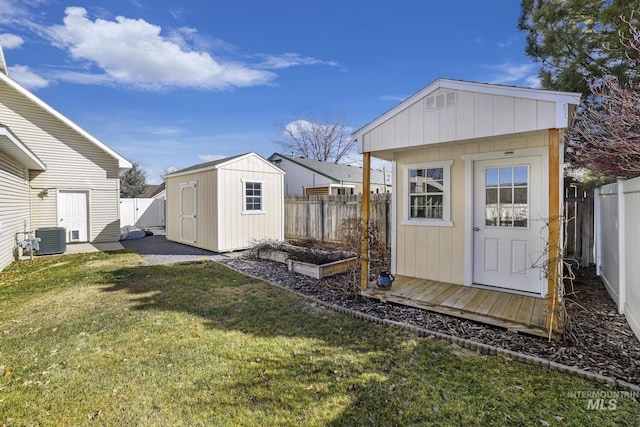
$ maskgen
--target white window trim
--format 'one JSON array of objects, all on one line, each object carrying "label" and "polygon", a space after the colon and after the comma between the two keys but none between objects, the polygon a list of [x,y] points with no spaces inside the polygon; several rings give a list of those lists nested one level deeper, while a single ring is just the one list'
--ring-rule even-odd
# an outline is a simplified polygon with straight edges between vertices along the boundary
[{"label": "white window trim", "polygon": [[[241,179],[242,185],[242,215],[257,215],[266,214],[266,211],[264,209],[264,200],[265,202],[264,193],[264,187],[265,181],[263,180],[245,179]],[[246,210],[246,183],[261,183],[261,191],[260,200],[261,210]]]},{"label": "white window trim", "polygon": [[[447,160],[449,161],[431,162],[401,165],[402,170],[403,188],[403,208],[401,225],[420,226],[453,227],[454,225],[451,219],[451,178],[451,167],[453,164],[453,160]],[[409,170],[414,169],[428,169],[431,168],[443,168],[443,178],[445,190],[443,194],[443,219],[426,219],[410,218],[409,215],[410,208],[409,207],[410,202],[409,189]]]}]

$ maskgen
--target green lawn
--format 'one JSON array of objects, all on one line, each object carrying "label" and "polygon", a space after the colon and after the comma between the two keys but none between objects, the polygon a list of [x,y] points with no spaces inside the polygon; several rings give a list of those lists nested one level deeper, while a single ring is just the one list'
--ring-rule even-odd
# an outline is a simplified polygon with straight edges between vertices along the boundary
[{"label": "green lawn", "polygon": [[370,323],[325,309],[265,283],[244,276],[211,262],[164,266],[145,266],[135,254],[123,252],[45,258],[13,265],[0,274],[0,424],[7,425],[337,425],[638,425],[640,406],[629,398],[615,398],[614,409],[595,409],[587,397],[571,397],[569,393],[611,390],[599,383],[494,356],[482,355],[435,340],[419,338],[392,327]]}]

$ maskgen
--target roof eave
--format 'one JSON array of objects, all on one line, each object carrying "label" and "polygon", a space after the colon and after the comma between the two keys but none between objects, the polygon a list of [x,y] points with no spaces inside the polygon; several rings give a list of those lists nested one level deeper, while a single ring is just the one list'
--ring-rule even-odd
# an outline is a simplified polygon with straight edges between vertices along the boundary
[{"label": "roof eave", "polygon": [[556,103],[556,128],[565,128],[569,126],[569,105],[580,105],[581,93],[562,92],[540,89],[526,88],[464,81],[440,78],[436,80],[364,126],[352,133],[352,139],[356,140],[358,153],[363,153],[363,145],[362,136],[416,102],[439,88],[470,91],[506,96],[523,97]]},{"label": "roof eave", "polygon": [[[28,147],[20,141],[20,139],[16,136],[5,126],[0,126],[0,136],[6,138],[15,149],[6,153],[25,167],[31,170],[46,171],[46,166],[34,153],[30,151]],[[0,143],[2,141],[0,137]]]},{"label": "roof eave", "polygon": [[0,80],[4,82],[25,97],[52,115],[60,121],[68,126],[89,141],[118,161],[118,168],[125,171],[133,167],[132,163],[76,124],[36,96],[24,88],[4,73],[0,73]]}]

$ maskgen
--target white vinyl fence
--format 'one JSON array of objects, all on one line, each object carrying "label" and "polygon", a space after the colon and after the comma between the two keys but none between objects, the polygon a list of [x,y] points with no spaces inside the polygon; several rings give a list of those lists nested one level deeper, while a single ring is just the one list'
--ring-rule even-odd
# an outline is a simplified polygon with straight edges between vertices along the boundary
[{"label": "white vinyl fence", "polygon": [[120,198],[120,226],[135,226],[140,228],[153,227],[165,227],[165,199],[141,198],[136,198],[132,199]]},{"label": "white vinyl fence", "polygon": [[640,339],[640,181],[640,177],[629,180],[621,181],[601,187],[596,190],[595,205],[596,262],[598,273],[601,277],[607,290],[617,305],[619,312],[624,314],[636,336]]}]

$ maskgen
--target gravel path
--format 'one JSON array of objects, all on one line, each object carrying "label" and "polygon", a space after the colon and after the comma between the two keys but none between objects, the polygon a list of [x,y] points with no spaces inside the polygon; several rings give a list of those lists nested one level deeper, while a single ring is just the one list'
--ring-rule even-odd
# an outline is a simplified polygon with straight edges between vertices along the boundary
[{"label": "gravel path", "polygon": [[124,240],[120,242],[125,248],[130,249],[143,256],[147,263],[153,265],[192,261],[198,259],[208,259],[214,261],[220,261],[228,258],[227,256],[206,250],[174,242],[168,241],[164,235],[158,234],[154,235],[132,240]]},{"label": "gravel path", "polygon": [[258,261],[244,258],[241,252],[225,254],[220,254],[168,241],[161,234],[140,239],[120,242],[126,247],[142,255],[148,264],[162,264],[206,258],[234,269],[325,302],[379,318],[399,322],[540,358],[585,370],[640,386],[640,343],[628,325],[624,316],[617,313],[617,308],[607,293],[599,278],[595,276],[593,267],[577,270],[572,293],[565,298],[568,313],[573,326],[570,334],[565,334],[565,341],[551,341],[541,338],[510,332],[503,329],[419,309],[362,297],[357,294],[357,285],[352,274],[348,273],[319,280],[289,272],[283,264],[267,261]]}]

